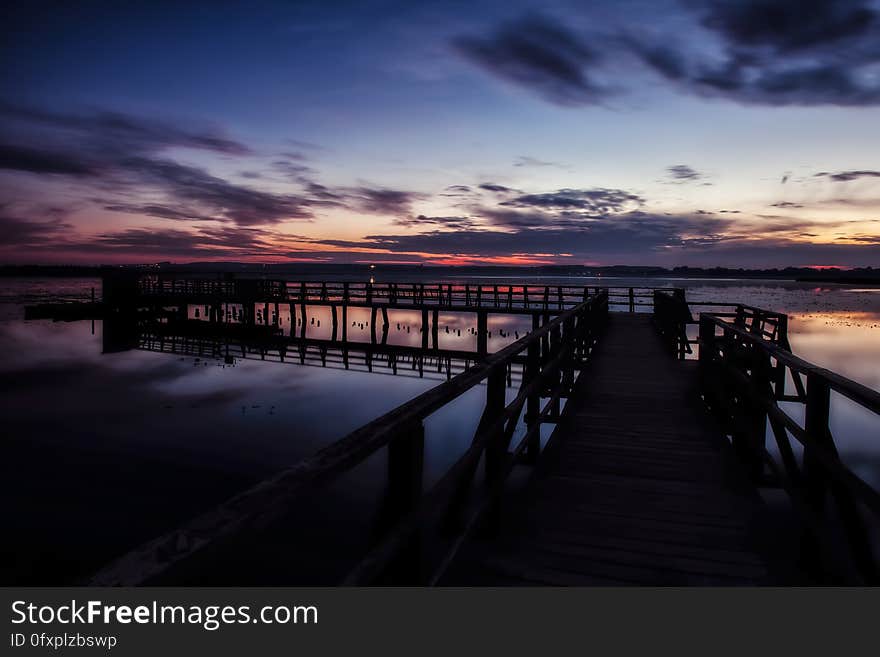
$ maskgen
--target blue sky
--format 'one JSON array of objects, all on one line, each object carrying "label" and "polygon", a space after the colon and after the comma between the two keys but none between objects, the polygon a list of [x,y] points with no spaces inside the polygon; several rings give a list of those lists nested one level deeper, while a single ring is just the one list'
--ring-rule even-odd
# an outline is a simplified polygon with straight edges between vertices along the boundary
[{"label": "blue sky", "polygon": [[621,2],[429,2],[73,3],[67,6],[37,1],[7,11],[0,64],[0,259],[6,262],[128,262],[217,260],[370,262],[628,264],[763,266],[805,265],[880,266],[880,9],[874,0],[692,0]]}]

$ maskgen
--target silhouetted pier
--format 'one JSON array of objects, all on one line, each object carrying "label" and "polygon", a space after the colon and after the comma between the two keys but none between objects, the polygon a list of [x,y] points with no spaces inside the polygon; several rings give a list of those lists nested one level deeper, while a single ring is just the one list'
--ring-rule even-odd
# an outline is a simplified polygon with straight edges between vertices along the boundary
[{"label": "silhouetted pier", "polygon": [[[345,368],[354,353],[371,363],[383,359],[389,369],[408,359],[411,369],[433,367],[447,380],[290,468],[107,566],[90,581],[96,584],[135,584],[182,581],[223,582],[225,572],[260,553],[260,545],[242,546],[256,529],[281,522],[296,500],[311,495],[383,449],[387,454],[387,487],[375,516],[376,533],[359,562],[346,567],[345,584],[654,584],[877,583],[874,542],[880,495],[839,459],[829,424],[830,394],[839,394],[875,415],[880,414],[880,393],[794,357],[788,344],[786,315],[748,306],[719,303],[688,304],[684,291],[501,285],[301,283],[226,280],[173,282],[142,281],[126,284],[131,297],[123,303],[106,298],[108,322],[127,317],[137,328],[122,332],[136,347],[218,357],[257,357],[305,362],[305,353],[334,354]],[[431,488],[424,488],[425,419],[476,386],[485,387],[485,405],[469,446]],[[371,309],[371,341],[350,342],[343,321],[327,340],[301,334],[310,305],[326,305],[345,319],[348,306]],[[476,312],[478,319],[474,350],[441,349],[436,312]],[[387,334],[389,308],[420,312],[422,345],[391,345],[374,334],[379,313]],[[532,315],[530,331],[492,354],[487,348],[487,316],[496,313]],[[281,330],[277,305],[302,306],[300,322]],[[770,510],[761,491],[787,492],[785,508]],[[210,308],[204,322],[186,318],[190,303]],[[231,325],[228,304],[241,305]]]},{"label": "silhouetted pier", "polygon": [[504,506],[504,515],[492,540],[477,538],[463,551],[444,584],[524,585],[583,584],[593,585],[641,584],[645,585],[756,584],[772,582],[757,535],[763,511],[756,490],[733,464],[730,444],[724,440],[699,397],[697,361],[673,361],[653,329],[651,314],[613,314],[605,337],[593,363],[575,385],[543,460],[528,487]]}]

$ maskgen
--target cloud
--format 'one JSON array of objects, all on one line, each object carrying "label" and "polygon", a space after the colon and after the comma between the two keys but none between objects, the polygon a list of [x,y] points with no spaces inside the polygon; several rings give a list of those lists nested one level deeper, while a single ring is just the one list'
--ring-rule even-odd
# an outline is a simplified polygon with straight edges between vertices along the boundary
[{"label": "cloud", "polygon": [[673,180],[677,182],[691,182],[703,179],[705,176],[687,165],[680,164],[667,167],[668,176]]},{"label": "cloud", "polygon": [[[780,106],[796,105],[870,106],[880,104],[880,15],[874,0],[684,0],[685,12],[674,29],[631,21],[622,26],[576,32],[548,18],[529,16],[499,25],[491,35],[460,37],[453,42],[460,53],[495,76],[528,89],[554,104],[568,106],[602,103],[614,91],[603,80],[622,79],[634,73],[632,87],[640,85],[639,72],[651,71],[679,91],[747,104]],[[689,30],[688,38],[683,40],[681,30]]]},{"label": "cloud", "polygon": [[707,27],[723,35],[731,42],[741,46],[767,46],[779,52],[792,52],[843,41],[867,35],[877,22],[877,14],[865,0],[710,0],[701,4],[702,23]]},{"label": "cloud", "polygon": [[101,234],[92,240],[89,245],[80,245],[86,250],[159,256],[188,257],[211,255],[221,255],[225,257],[244,257],[255,254],[266,255],[276,249],[270,243],[272,234],[263,230],[222,227],[216,229],[193,231],[177,229],[156,230],[152,229],[131,229]]},{"label": "cloud", "polygon": [[846,182],[856,180],[862,178],[880,178],[880,171],[872,170],[852,170],[835,173],[821,172],[814,175],[817,177],[826,177],[836,182]]},{"label": "cloud", "polygon": [[[307,194],[284,194],[260,190],[237,184],[211,174],[202,168],[180,163],[168,157],[164,152],[173,147],[202,149],[225,155],[241,156],[252,152],[249,148],[208,127],[172,125],[113,112],[97,112],[89,114],[68,114],[0,102],[0,114],[21,129],[17,139],[30,138],[40,146],[0,145],[0,168],[42,175],[65,175],[84,179],[104,197],[115,193],[119,198],[102,201],[104,208],[111,211],[141,214],[171,220],[212,220],[245,226],[312,219],[311,205],[326,203],[326,198],[312,198]],[[299,181],[312,170],[299,162],[304,157],[298,153],[284,153],[285,159],[273,162],[273,169]],[[132,195],[151,199],[131,201]]]},{"label": "cloud", "polygon": [[644,204],[644,199],[636,194],[616,189],[595,188],[597,189],[561,189],[554,192],[535,194],[525,194],[501,203],[501,205],[506,206],[525,208],[537,208],[555,210],[575,210],[601,214],[621,212]]},{"label": "cloud", "polygon": [[871,72],[880,62],[880,50],[877,46],[879,20],[877,13],[868,0],[702,0],[688,3],[694,10],[700,25],[715,35],[720,43],[720,53],[708,56],[685,45],[669,45],[677,42],[669,34],[647,38],[628,38],[623,41],[646,65],[683,90],[703,95],[725,98],[748,104],[781,105],[830,105],[851,106],[880,104],[880,82]]},{"label": "cloud", "polygon": [[554,167],[563,169],[570,168],[566,165],[549,161],[545,161],[529,156],[518,156],[512,166],[519,167]]},{"label": "cloud", "polygon": [[459,230],[464,229],[471,229],[476,225],[473,219],[469,217],[459,216],[431,216],[420,215],[413,217],[403,217],[395,221],[396,224],[409,227],[420,226],[427,226],[440,227]]},{"label": "cloud", "polygon": [[12,170],[43,174],[56,174],[76,176],[91,176],[96,174],[96,170],[90,165],[76,157],[68,154],[48,151],[7,144],[0,144],[0,169]]},{"label": "cloud", "polygon": [[217,220],[217,217],[201,214],[195,211],[180,207],[174,207],[158,204],[108,204],[103,207],[107,211],[156,217],[157,218],[185,221],[195,220],[196,221],[208,220],[212,221]]},{"label": "cloud", "polygon": [[307,165],[303,164],[301,159],[291,159],[286,159],[275,160],[271,165],[274,170],[278,172],[291,181],[297,183],[302,183],[307,181],[309,177],[316,173],[315,169]]},{"label": "cloud", "polygon": [[49,129],[73,134],[94,146],[129,153],[153,153],[171,147],[180,147],[206,150],[229,155],[247,155],[252,151],[243,144],[228,137],[214,127],[187,125],[182,121],[171,123],[116,112],[102,111],[83,114],[62,113],[31,106],[25,106],[0,100],[0,113],[6,120],[39,127],[41,131]]},{"label": "cloud", "polygon": [[686,245],[713,243],[724,239],[721,232],[729,226],[728,220],[683,216],[671,217],[634,212],[612,217],[602,217],[574,228],[551,225],[540,228],[527,225],[514,226],[510,221],[511,230],[501,231],[478,228],[465,230],[437,231],[405,235],[378,234],[366,236],[363,241],[320,240],[325,244],[342,247],[367,246],[398,252],[416,252],[440,255],[501,256],[513,253],[571,253],[578,257],[587,258],[617,254],[623,257],[638,251],[660,251]]},{"label": "cloud", "polygon": [[122,175],[134,181],[140,187],[155,187],[173,201],[184,204],[193,203],[210,213],[213,218],[222,221],[230,221],[240,225],[270,224],[293,219],[310,219],[312,215],[307,197],[270,193],[234,184],[208,173],[202,169],[177,163],[173,160],[145,158],[128,158],[119,163]]},{"label": "cloud", "polygon": [[362,186],[357,188],[338,188],[339,198],[355,210],[372,214],[392,216],[398,216],[410,213],[412,204],[425,196],[414,192],[377,187]]},{"label": "cloud", "polygon": [[603,100],[610,91],[596,82],[589,74],[589,70],[599,62],[601,56],[577,35],[562,25],[542,16],[528,15],[522,19],[501,25],[493,34],[484,37],[462,36],[453,40],[454,48],[467,59],[497,77],[525,88],[556,104],[569,106],[594,104]]},{"label": "cloud", "polygon": [[481,189],[495,193],[501,194],[512,193],[517,190],[501,185],[494,183],[483,183],[478,186]]},{"label": "cloud", "polygon": [[32,247],[50,245],[61,235],[71,228],[70,224],[64,222],[58,217],[47,220],[37,221],[6,214],[6,207],[0,207],[0,232],[3,236],[3,246],[18,248],[28,246]]}]

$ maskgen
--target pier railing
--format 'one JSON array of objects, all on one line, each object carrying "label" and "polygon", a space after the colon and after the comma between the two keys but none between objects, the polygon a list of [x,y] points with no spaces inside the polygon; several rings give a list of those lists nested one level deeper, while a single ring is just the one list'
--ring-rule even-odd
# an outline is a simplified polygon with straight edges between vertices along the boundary
[{"label": "pier railing", "polygon": [[582,302],[591,294],[606,290],[610,309],[614,311],[633,312],[650,311],[655,302],[657,292],[675,293],[676,288],[525,284],[437,283],[350,281],[296,281],[238,278],[172,278],[161,276],[145,276],[138,279],[137,290],[142,297],[172,299],[178,297],[195,297],[233,302],[250,301],[290,303],[309,305],[380,306],[466,310],[486,309],[502,312],[558,312],[569,309]]},{"label": "pier railing", "polygon": [[[137,338],[138,349],[148,351],[222,360],[232,366],[238,358],[283,363],[292,363],[328,368],[438,379],[443,378],[450,379],[475,363],[482,357],[478,352],[464,349],[428,348],[418,346],[360,342],[343,342],[331,339],[309,338],[271,334],[260,336],[241,334],[237,331],[238,325],[221,324],[213,333],[209,323],[202,332],[193,330],[195,325],[191,323],[181,327],[171,324],[151,324],[140,329]],[[516,378],[515,365],[524,363],[525,357],[521,355],[508,363],[508,382]]]},{"label": "pier railing", "polygon": [[[702,396],[732,437],[733,445],[757,482],[772,483],[786,490],[806,529],[801,555],[803,567],[820,578],[832,573],[832,581],[878,584],[878,573],[875,552],[865,514],[872,515],[875,528],[880,516],[880,494],[842,462],[830,426],[830,401],[832,392],[843,396],[880,420],[880,393],[793,355],[788,348],[785,316],[742,305],[738,313],[701,314],[699,333]],[[766,445],[768,423],[778,454],[771,453]]]},{"label": "pier railing", "polygon": [[[252,527],[278,521],[302,494],[337,478],[386,446],[388,458],[386,493],[377,519],[384,530],[374,548],[349,575],[345,583],[391,582],[417,583],[437,581],[467,536],[479,526],[491,527],[496,519],[507,477],[516,464],[533,464],[541,453],[541,425],[556,422],[578,372],[590,358],[607,319],[608,296],[600,291],[507,347],[478,361],[475,365],[368,424],[304,460],[173,531],[130,552],[95,575],[89,582],[94,585],[136,585],[154,581],[169,569],[188,563],[206,549],[214,552]],[[486,402],[470,446],[428,492],[423,492],[425,418],[486,381]],[[508,364],[526,356],[520,385],[512,401],[506,402]],[[515,445],[511,444],[522,422],[525,426]],[[436,540],[422,541],[431,532]]]},{"label": "pier railing", "polygon": [[697,336],[691,337],[687,327],[697,326],[701,323],[692,313],[692,308],[730,308],[731,310],[715,310],[709,313],[714,317],[730,322],[757,338],[790,350],[788,338],[788,319],[787,315],[744,304],[709,301],[690,302],[686,299],[685,290],[681,288],[661,289],[653,289],[653,318],[656,329],[666,344],[668,351],[681,361],[696,352],[693,347],[701,345]]},{"label": "pier railing", "polygon": [[569,309],[586,300],[588,293],[587,288],[578,286],[516,285],[435,283],[309,282],[287,282],[286,287],[288,300],[293,303],[316,304],[336,303],[342,305],[382,305],[423,307],[427,306],[452,309],[475,308],[515,311],[531,310],[540,311],[561,311]]}]

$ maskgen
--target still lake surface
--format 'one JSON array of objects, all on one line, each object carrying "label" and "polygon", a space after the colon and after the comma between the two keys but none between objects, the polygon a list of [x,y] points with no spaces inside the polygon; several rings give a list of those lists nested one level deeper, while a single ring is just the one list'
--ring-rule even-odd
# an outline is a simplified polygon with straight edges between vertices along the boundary
[{"label": "still lake surface", "polygon": [[[23,305],[65,299],[87,299],[93,286],[100,298],[100,279],[7,279],[0,281],[0,343],[3,347],[0,420],[6,445],[0,469],[6,509],[0,584],[74,582],[127,550],[174,527],[250,485],[291,464],[444,380],[446,375],[426,371],[424,378],[405,366],[396,376],[381,366],[373,373],[244,359],[229,365],[219,360],[137,350],[102,355],[102,322],[23,321]],[[801,357],[880,391],[880,288],[771,281],[565,277],[503,280],[469,278],[471,282],[606,286],[685,286],[689,301],[741,302],[789,314],[791,348]],[[330,545],[338,547],[337,562],[358,551],[359,542],[349,537],[369,526],[369,512],[380,495],[384,460],[381,453],[337,483],[314,508],[304,511],[311,521],[302,561],[313,559],[307,572],[295,576],[298,583],[327,582],[342,573],[336,566],[316,566]],[[484,388],[478,386],[426,421],[426,485],[437,478],[469,444],[483,404]],[[843,458],[872,485],[880,487],[880,421],[835,393],[832,405],[832,428]],[[473,317],[440,313],[440,347],[472,349],[475,344]],[[504,346],[528,330],[528,317],[490,316],[490,351]],[[390,311],[389,343],[420,345],[418,312]],[[349,339],[369,341],[369,311],[350,310]],[[329,308],[309,310],[309,337],[330,337]],[[297,322],[282,308],[281,324],[288,332]]]}]

